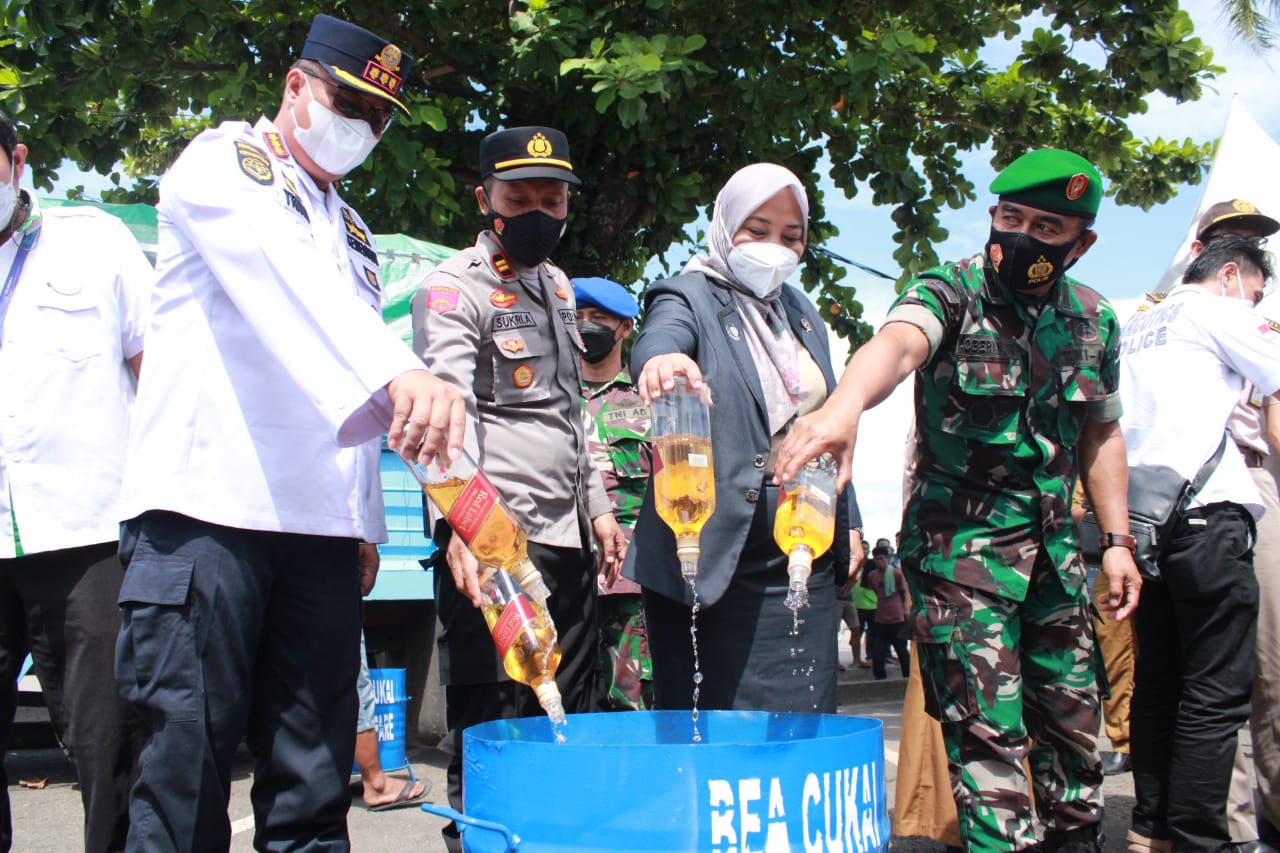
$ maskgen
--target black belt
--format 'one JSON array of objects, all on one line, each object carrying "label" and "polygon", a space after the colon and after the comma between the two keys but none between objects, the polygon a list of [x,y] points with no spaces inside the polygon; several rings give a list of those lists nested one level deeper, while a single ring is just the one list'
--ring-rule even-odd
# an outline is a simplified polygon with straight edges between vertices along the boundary
[{"label": "black belt", "polygon": [[1248,468],[1262,468],[1264,465],[1264,456],[1256,451],[1238,444],[1237,446]]}]

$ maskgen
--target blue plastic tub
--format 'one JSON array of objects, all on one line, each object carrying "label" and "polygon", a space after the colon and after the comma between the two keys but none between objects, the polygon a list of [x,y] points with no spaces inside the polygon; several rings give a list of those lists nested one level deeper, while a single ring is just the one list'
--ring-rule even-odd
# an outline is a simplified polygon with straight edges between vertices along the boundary
[{"label": "blue plastic tub", "polygon": [[[465,818],[461,821],[466,851],[621,852],[791,853],[861,853],[887,850],[889,834],[884,778],[883,729],[880,720],[846,716],[724,711],[702,712],[697,726],[703,740],[694,744],[691,714],[686,711],[571,714],[566,729],[567,743],[556,744],[547,718],[501,720],[471,727],[463,733]],[[432,804],[425,810],[449,818],[456,813]]]}]

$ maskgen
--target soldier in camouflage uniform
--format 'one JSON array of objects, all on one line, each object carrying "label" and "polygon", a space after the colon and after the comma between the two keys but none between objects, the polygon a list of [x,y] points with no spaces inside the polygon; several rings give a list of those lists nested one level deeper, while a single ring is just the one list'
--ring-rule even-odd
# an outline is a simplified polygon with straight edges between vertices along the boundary
[{"label": "soldier in camouflage uniform", "polygon": [[[627,370],[622,366],[622,349],[635,324],[640,305],[622,285],[604,278],[573,278],[577,310],[578,329],[583,340],[583,419],[592,461],[601,474],[614,514],[628,541],[640,509],[649,475],[651,454],[649,407],[641,400]],[[600,670],[597,676],[597,705],[600,710],[645,710],[653,708],[653,674],[638,583],[620,576],[610,584],[602,574],[599,580],[597,607],[599,633]]]},{"label": "soldier in camouflage uniform", "polygon": [[[1122,619],[1133,609],[1141,583],[1129,551],[1126,460],[1118,424],[1118,320],[1101,295],[1061,274],[1097,239],[1090,228],[1102,195],[1100,175],[1090,163],[1069,152],[1043,148],[1016,159],[993,183],[992,230],[984,254],[937,268],[909,282],[874,340],[859,350],[827,405],[795,425],[776,468],[784,480],[822,451],[839,453],[842,478],[848,479],[858,418],[915,371],[918,470],[904,511],[901,553],[913,600],[911,635],[918,645],[928,712],[942,723],[964,844],[968,850],[1100,851],[1101,792],[1099,688],[1088,593],[1071,523],[1070,498],[1079,470],[1108,541],[1103,568],[1111,585],[1101,607]],[[1022,760],[1029,764],[1037,812],[1046,829],[1039,847]]]}]

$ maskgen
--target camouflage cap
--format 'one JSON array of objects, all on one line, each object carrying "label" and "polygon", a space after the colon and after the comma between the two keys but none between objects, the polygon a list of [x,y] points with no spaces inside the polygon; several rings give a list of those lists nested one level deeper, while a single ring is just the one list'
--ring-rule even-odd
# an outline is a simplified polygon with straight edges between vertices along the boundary
[{"label": "camouflage cap", "polygon": [[575,300],[578,307],[595,307],[624,319],[633,319],[638,315],[640,307],[634,296],[620,284],[603,277],[583,277],[571,279],[575,292]]},{"label": "camouflage cap", "polygon": [[1280,222],[1263,214],[1250,202],[1240,199],[1233,199],[1214,204],[1205,212],[1199,221],[1197,228],[1196,239],[1203,241],[1213,227],[1229,221],[1250,226],[1257,229],[1260,236],[1268,236],[1280,229]]},{"label": "camouflage cap", "polygon": [[1096,216],[1103,194],[1102,179],[1097,169],[1085,159],[1071,152],[1049,148],[1032,150],[1019,157],[999,174],[990,186],[990,191],[1007,200],[1048,211],[1089,218]]}]

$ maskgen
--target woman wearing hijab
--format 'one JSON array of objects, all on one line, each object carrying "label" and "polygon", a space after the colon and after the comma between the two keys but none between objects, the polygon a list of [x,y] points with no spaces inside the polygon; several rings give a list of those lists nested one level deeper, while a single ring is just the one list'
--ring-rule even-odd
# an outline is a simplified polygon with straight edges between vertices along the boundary
[{"label": "woman wearing hijab", "polygon": [[[641,395],[650,401],[673,389],[675,376],[684,375],[692,387],[709,384],[714,402],[710,413],[717,509],[701,532],[698,575],[697,649],[702,677],[698,708],[835,713],[836,707],[836,590],[849,568],[850,527],[860,526],[851,488],[838,502],[835,547],[813,563],[808,608],[800,610],[799,633],[793,631],[793,613],[785,605],[788,560],[772,538],[778,491],[772,484],[774,450],[794,418],[819,406],[835,386],[827,330],[815,306],[796,288],[784,283],[796,269],[807,242],[808,198],[798,178],[782,166],[760,162],[733,174],[717,197],[709,233],[709,253],[692,257],[681,276],[654,283],[645,294],[645,322],[630,359]],[[691,639],[692,591],[682,578],[673,534],[656,514],[650,482],[623,573],[641,584],[654,669],[656,704],[661,710],[693,707],[694,654]]]}]

